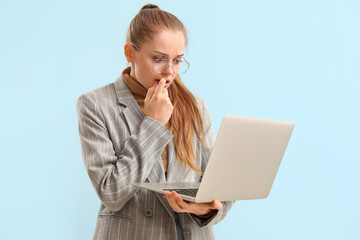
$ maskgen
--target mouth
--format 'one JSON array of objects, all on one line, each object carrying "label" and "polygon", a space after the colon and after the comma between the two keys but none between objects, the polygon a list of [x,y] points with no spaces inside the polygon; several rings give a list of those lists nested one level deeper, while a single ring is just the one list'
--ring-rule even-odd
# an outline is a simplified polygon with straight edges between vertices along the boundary
[{"label": "mouth", "polygon": [[[168,86],[169,85],[171,81],[169,79],[165,79],[166,81],[165,86]],[[160,79],[155,79],[156,82],[160,82]]]}]

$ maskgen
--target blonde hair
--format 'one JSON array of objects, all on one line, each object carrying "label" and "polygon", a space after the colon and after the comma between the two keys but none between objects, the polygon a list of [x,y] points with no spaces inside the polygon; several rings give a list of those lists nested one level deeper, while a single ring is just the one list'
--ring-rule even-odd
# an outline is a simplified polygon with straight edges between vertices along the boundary
[{"label": "blonde hair", "polygon": [[[207,146],[202,139],[204,135],[203,122],[195,97],[184,85],[179,75],[178,74],[168,89],[169,93],[169,97],[174,107],[172,115],[169,121],[169,131],[173,133],[174,137],[173,139],[178,159],[181,164],[185,165],[186,169],[191,168],[199,174],[202,172],[196,168],[196,160],[194,141],[194,131],[202,145]],[[156,5],[150,4],[146,4],[141,9],[131,22],[126,37],[126,42],[131,42],[140,48],[142,44],[152,39],[154,35],[165,29],[175,30],[179,30],[183,32],[187,43],[187,37],[186,30],[182,22],[177,17],[172,14],[162,10]]]}]

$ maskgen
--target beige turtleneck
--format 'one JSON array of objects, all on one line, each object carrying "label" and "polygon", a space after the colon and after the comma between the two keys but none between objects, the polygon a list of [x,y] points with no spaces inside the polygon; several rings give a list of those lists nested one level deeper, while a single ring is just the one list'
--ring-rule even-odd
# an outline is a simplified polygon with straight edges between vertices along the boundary
[{"label": "beige turtleneck", "polygon": [[[136,100],[142,111],[143,113],[144,111],[144,100],[146,96],[147,92],[147,89],[136,80],[130,76],[130,71],[131,67],[127,67],[122,73],[122,76],[124,80],[124,81],[129,88]],[[162,160],[165,172],[166,173],[167,173],[168,163],[168,146],[166,146],[161,155]],[[165,126],[168,127],[168,125]]]}]

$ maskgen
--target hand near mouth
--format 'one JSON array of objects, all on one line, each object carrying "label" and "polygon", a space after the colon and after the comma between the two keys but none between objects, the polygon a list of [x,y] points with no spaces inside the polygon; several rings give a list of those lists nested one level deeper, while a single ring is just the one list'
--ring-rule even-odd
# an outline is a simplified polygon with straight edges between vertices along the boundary
[{"label": "hand near mouth", "polygon": [[170,118],[172,114],[173,110],[173,106],[168,95],[168,91],[165,87],[166,81],[163,77],[162,80],[161,78],[158,84],[157,82],[150,88],[149,88],[146,96],[144,102],[144,114],[149,117],[150,117],[164,125],[166,125]]},{"label": "hand near mouth", "polygon": [[[169,80],[164,78],[165,80],[165,88],[168,88],[170,86],[170,82],[172,81]],[[160,81],[160,79],[156,79],[157,83],[161,82]]]}]

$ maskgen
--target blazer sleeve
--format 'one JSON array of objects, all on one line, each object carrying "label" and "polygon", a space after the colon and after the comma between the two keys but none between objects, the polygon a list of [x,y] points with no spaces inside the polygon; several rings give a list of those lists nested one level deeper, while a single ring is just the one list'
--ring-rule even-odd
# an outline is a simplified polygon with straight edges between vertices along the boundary
[{"label": "blazer sleeve", "polygon": [[124,144],[120,154],[116,155],[109,132],[106,126],[106,120],[103,115],[101,110],[90,93],[85,93],[79,97],[76,106],[78,117],[78,124],[83,160],[93,186],[105,207],[112,211],[118,211],[124,206],[127,201],[131,199],[138,190],[138,188],[131,185],[132,182],[144,182],[150,173],[155,162],[158,161],[161,153],[173,136],[161,123],[149,117],[144,118],[137,132],[129,137]]},{"label": "blazer sleeve", "polygon": [[[207,163],[210,157],[211,151],[215,142],[215,137],[214,132],[212,126],[212,118],[205,102],[203,99],[200,100],[202,108],[201,108],[203,116],[204,134],[204,142],[207,144],[208,148],[202,145],[201,144],[202,159]],[[225,217],[235,201],[221,201],[223,208],[220,210],[215,210],[213,211],[205,217],[200,217],[193,214],[189,214],[192,219],[198,224],[202,227],[206,227],[214,225],[218,223]]]}]

